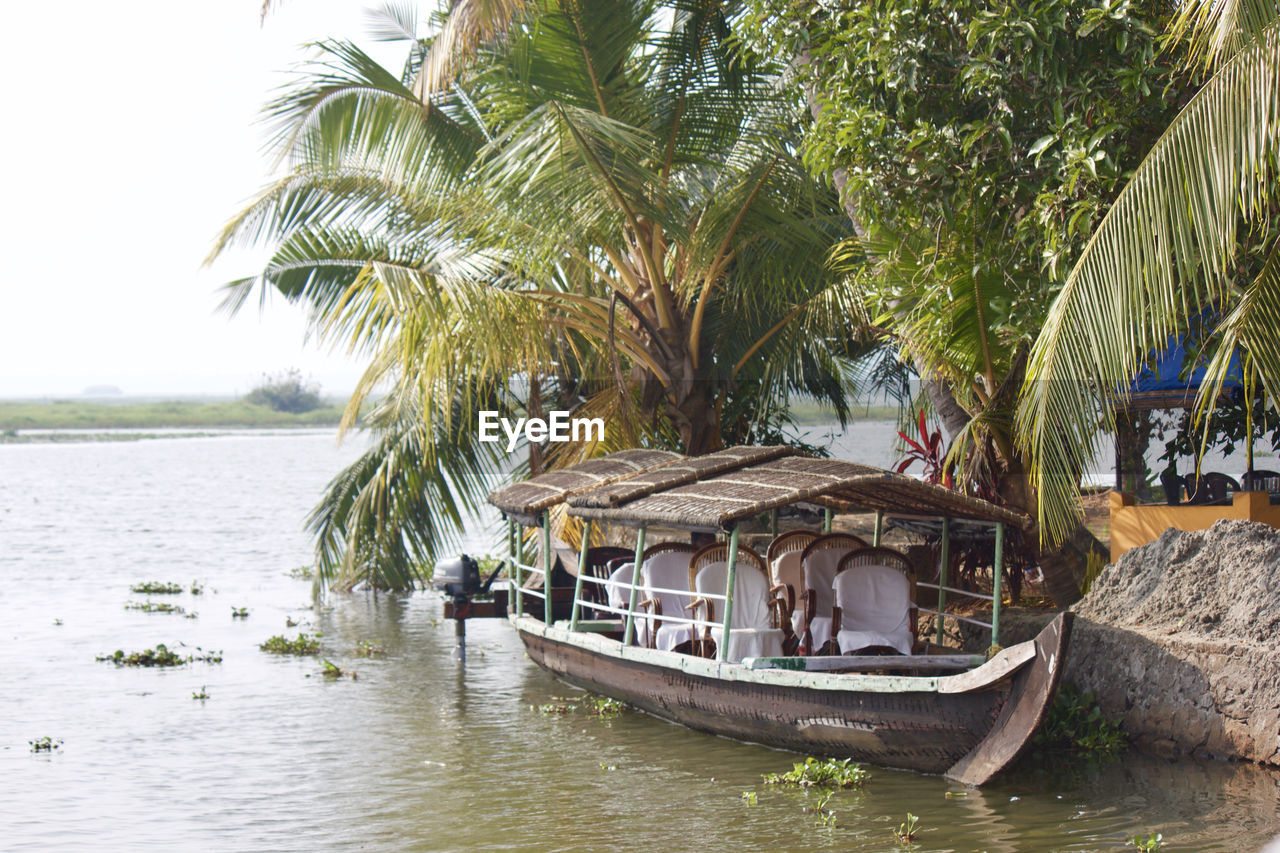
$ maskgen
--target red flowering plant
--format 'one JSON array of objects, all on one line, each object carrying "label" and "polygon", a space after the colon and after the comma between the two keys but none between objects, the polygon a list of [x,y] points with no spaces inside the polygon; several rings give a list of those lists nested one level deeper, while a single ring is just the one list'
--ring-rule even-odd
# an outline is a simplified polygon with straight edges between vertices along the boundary
[{"label": "red flowering plant", "polygon": [[904,473],[913,463],[920,461],[924,467],[923,481],[932,484],[941,484],[950,489],[954,488],[952,473],[945,464],[946,452],[941,426],[935,427],[931,433],[927,428],[925,411],[921,408],[917,425],[919,440],[914,439],[905,432],[899,430],[898,434],[904,445],[905,452],[895,469],[898,473]]}]

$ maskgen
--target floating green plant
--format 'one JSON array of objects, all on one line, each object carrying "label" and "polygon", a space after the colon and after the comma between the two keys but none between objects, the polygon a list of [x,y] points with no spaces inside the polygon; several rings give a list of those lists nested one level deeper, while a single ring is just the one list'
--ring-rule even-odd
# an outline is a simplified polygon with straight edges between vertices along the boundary
[{"label": "floating green plant", "polygon": [[906,843],[912,841],[915,837],[918,831],[919,817],[907,812],[906,821],[900,824],[893,832],[893,834],[899,843]]},{"label": "floating green plant", "polygon": [[367,640],[361,640],[354,651],[355,655],[368,658],[381,657],[385,655],[385,649],[377,644]]},{"label": "floating green plant", "polygon": [[299,623],[299,621],[287,616],[286,619],[286,627],[296,627]]},{"label": "floating green plant", "polygon": [[153,602],[149,600],[143,603],[133,602],[126,603],[124,610],[137,610],[152,613],[171,613],[180,615],[184,615],[186,611],[183,607],[170,602]]},{"label": "floating green plant", "polygon": [[46,736],[29,741],[30,751],[34,753],[39,753],[44,752],[51,753],[60,748],[64,742],[61,740],[54,741],[51,737]]},{"label": "floating green plant", "polygon": [[204,590],[204,585],[194,580],[193,580],[190,587],[190,593],[193,595],[201,595]]},{"label": "floating green plant", "polygon": [[232,619],[247,619],[249,616],[249,611],[247,607],[239,607],[231,606],[232,614]]},{"label": "floating green plant", "polygon": [[549,715],[566,715],[581,710],[589,715],[604,719],[611,719],[620,715],[626,707],[624,703],[607,697],[585,696],[583,697],[553,697],[553,702],[537,706],[539,712]]},{"label": "floating green plant", "polygon": [[299,580],[309,580],[313,578],[314,571],[311,566],[299,566],[288,570],[286,573],[289,577]]},{"label": "floating green plant", "polygon": [[1131,846],[1145,853],[1151,853],[1162,849],[1162,834],[1158,833],[1152,833],[1145,840],[1140,836],[1136,835],[1127,840],[1126,846]]},{"label": "floating green plant", "polygon": [[820,798],[815,806],[805,806],[803,809],[804,813],[816,815],[824,826],[836,826],[836,816],[834,812],[827,807],[834,793],[832,790],[827,790]]},{"label": "floating green plant", "polygon": [[344,670],[326,659],[322,659],[322,668],[321,675],[327,679],[336,680],[347,676],[353,680],[358,680],[358,673],[354,670]]},{"label": "floating green plant", "polygon": [[138,594],[179,594],[183,592],[183,586],[180,584],[155,581],[148,581],[135,584],[130,587],[131,592]]},{"label": "floating green plant", "polygon": [[55,618],[54,623],[52,623],[56,626],[62,626],[64,621],[60,618]]},{"label": "floating green plant", "polygon": [[281,635],[275,635],[259,645],[260,650],[274,654],[293,655],[318,655],[320,651],[320,643],[318,638],[304,633],[300,633],[296,638],[289,639]]},{"label": "floating green plant", "polygon": [[804,762],[795,763],[792,770],[784,773],[765,774],[763,778],[766,784],[791,785],[800,787],[847,788],[861,787],[871,775],[862,765],[852,763],[850,759],[830,759],[820,760],[809,756]]},{"label": "floating green plant", "polygon": [[172,651],[164,644],[157,644],[155,648],[127,654],[122,650],[116,650],[113,654],[99,656],[95,659],[101,662],[111,662],[119,666],[156,667],[173,667],[196,661],[211,663],[222,663],[222,652],[208,652],[196,646],[198,654],[190,654],[184,657]]},{"label": "floating green plant", "polygon": [[589,697],[584,703],[585,710],[591,715],[602,718],[614,718],[620,715],[626,708],[625,704],[617,700],[606,697]]},{"label": "floating green plant", "polygon": [[206,700],[210,698],[205,686],[202,686],[199,691],[192,692],[192,700]]},{"label": "floating green plant", "polygon": [[758,799],[757,792],[753,791],[743,791],[741,794],[741,798],[745,801],[746,805],[751,806],[757,805]]}]

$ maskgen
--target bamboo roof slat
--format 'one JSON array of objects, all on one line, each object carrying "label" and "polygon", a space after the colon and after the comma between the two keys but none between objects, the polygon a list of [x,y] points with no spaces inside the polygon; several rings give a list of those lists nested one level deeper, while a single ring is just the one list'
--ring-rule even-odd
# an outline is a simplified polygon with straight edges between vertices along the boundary
[{"label": "bamboo roof slat", "polygon": [[653,494],[700,481],[740,468],[794,455],[796,450],[788,446],[754,447],[739,446],[696,457],[686,457],[682,461],[575,494],[569,500],[571,506],[606,508],[619,506]]},{"label": "bamboo roof slat", "polygon": [[522,516],[532,516],[563,501],[572,494],[676,463],[686,457],[670,451],[641,449],[621,451],[565,468],[547,472],[531,479],[516,483],[490,493],[487,500],[505,513]]},{"label": "bamboo roof slat", "polygon": [[[843,511],[877,511],[942,516],[991,522],[1005,522],[1024,529],[1031,523],[1026,516],[981,500],[885,470],[847,461],[790,455],[759,461],[717,474],[665,487],[656,472],[623,484],[624,489],[596,489],[570,499],[570,515],[629,524],[647,523],[699,529],[726,528],[736,521],[800,501],[817,503]],[[691,469],[698,460],[686,460],[670,470]],[[601,491],[614,498],[610,503],[600,498]]]}]

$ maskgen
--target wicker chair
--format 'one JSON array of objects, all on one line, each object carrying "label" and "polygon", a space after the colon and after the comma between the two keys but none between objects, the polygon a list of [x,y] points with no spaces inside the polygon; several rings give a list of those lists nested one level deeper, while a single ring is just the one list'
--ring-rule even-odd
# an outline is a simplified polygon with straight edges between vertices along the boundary
[{"label": "wicker chair", "polygon": [[[784,602],[769,594],[770,583],[764,559],[752,549],[740,545],[737,554],[734,590],[734,606],[731,625],[731,638],[759,641],[760,646],[781,655],[783,634],[782,626]],[[723,595],[727,584],[728,566],[728,544],[714,543],[697,550],[690,560],[688,574],[690,587],[697,595],[688,607],[696,617],[712,623],[717,620],[716,603],[704,594]],[[714,657],[718,645],[709,626],[703,625],[695,629],[694,653],[703,657]],[[734,659],[733,649],[731,645],[729,658]]]},{"label": "wicker chair", "polygon": [[[620,557],[607,562],[608,579],[602,585],[607,597],[607,604],[616,610],[626,611],[630,605],[631,589],[634,565],[634,557]],[[635,622],[636,633],[633,642],[637,645],[647,645],[646,620],[637,618]],[[642,586],[645,582],[643,564],[637,583]],[[611,618],[626,618],[624,614],[609,612]]]},{"label": "wicker chair", "polygon": [[803,589],[803,572],[801,560],[804,549],[821,534],[804,530],[796,530],[780,534],[769,545],[767,556],[772,578],[771,594],[784,600],[786,604],[787,618],[783,625],[786,636],[784,640],[784,654],[794,655],[798,649],[803,628],[803,614],[796,610],[797,590]]},{"label": "wicker chair", "polygon": [[683,623],[670,622],[663,624],[661,618],[664,613],[684,616],[692,595],[666,591],[685,587],[690,559],[697,549],[688,543],[669,542],[655,545],[645,550],[643,568],[645,579],[644,598],[637,606],[653,615],[646,619],[648,647],[687,652],[693,643],[693,626]]},{"label": "wicker chair", "polygon": [[802,552],[801,562],[804,574],[804,606],[800,648],[800,654],[812,654],[823,648],[831,637],[831,624],[829,615],[834,604],[832,585],[840,559],[851,551],[868,547],[868,543],[858,537],[843,533],[818,536]]},{"label": "wicker chair", "polygon": [[[610,577],[609,562],[618,559],[628,559],[634,555],[634,551],[625,548],[610,546],[599,546],[588,549],[586,567],[588,576],[604,581]],[[607,604],[607,597],[602,583],[583,582],[582,587],[582,597],[585,603]]]},{"label": "wicker chair", "polygon": [[833,584],[832,637],[825,651],[834,654],[870,653],[911,654],[916,646],[916,581],[912,564],[904,554],[885,547],[871,547],[850,552],[840,560]]}]

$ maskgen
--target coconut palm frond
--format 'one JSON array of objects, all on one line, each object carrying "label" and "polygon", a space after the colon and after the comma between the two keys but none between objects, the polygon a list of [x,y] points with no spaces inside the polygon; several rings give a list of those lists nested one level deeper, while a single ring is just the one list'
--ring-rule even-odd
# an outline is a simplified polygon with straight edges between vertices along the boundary
[{"label": "coconut palm frond", "polygon": [[[1230,58],[1181,112],[1152,149],[1090,239],[1052,307],[1032,355],[1017,425],[1029,448],[1033,481],[1039,491],[1041,528],[1056,541],[1078,515],[1075,484],[1099,428],[1110,428],[1115,409],[1126,401],[1129,385],[1149,353],[1163,347],[1171,335],[1187,327],[1208,305],[1227,306],[1235,300],[1232,260],[1237,253],[1241,222],[1257,221],[1276,194],[1275,151],[1280,149],[1280,19],[1274,19],[1258,38]],[[1219,382],[1227,361],[1218,357],[1207,383]]]},{"label": "coconut palm frond", "polygon": [[1257,375],[1267,396],[1273,401],[1280,400],[1280,337],[1276,333],[1276,319],[1280,317],[1280,238],[1274,242],[1262,269],[1218,328],[1222,340],[1206,370],[1207,381],[1200,388],[1196,403],[1198,417],[1202,419],[1207,430],[1209,422],[1208,414],[1220,396],[1234,354],[1243,352],[1246,364],[1246,380]]},{"label": "coconut palm frond", "polygon": [[418,20],[416,4],[405,2],[384,2],[381,6],[364,10],[370,34],[377,41],[413,41],[417,40]]},{"label": "coconut palm frond", "polygon": [[451,434],[433,433],[413,418],[399,417],[385,421],[376,442],[332,481],[307,523],[317,538],[317,569],[322,585],[348,589],[363,581],[384,589],[403,591],[414,589],[425,578],[423,569],[455,546],[464,522],[479,511],[481,497],[497,485],[503,475],[506,457],[492,445],[479,443],[470,430],[459,430]]},{"label": "coconut palm frond", "polygon": [[1171,27],[1170,37],[1176,40],[1186,40],[1190,46],[1188,61],[1211,70],[1220,66],[1242,49],[1253,43],[1280,15],[1280,5],[1274,0],[1183,0]]},{"label": "coconut palm frond", "polygon": [[[459,0],[436,37],[413,41],[406,74],[390,73],[353,45],[329,41],[269,108],[278,152],[291,172],[267,188],[222,230],[214,255],[234,244],[268,245],[273,254],[259,275],[229,285],[228,305],[243,306],[254,289],[278,292],[312,311],[312,332],[369,359],[343,419],[344,430],[361,416],[374,430],[375,446],[333,486],[314,524],[327,574],[402,586],[425,548],[483,492],[489,461],[454,457],[488,453],[457,438],[474,434],[477,412],[498,403],[513,413],[535,404],[515,396],[537,390],[537,406],[607,420],[605,439],[541,449],[542,464],[556,466],[629,445],[708,450],[727,440],[779,439],[791,394],[825,398],[841,415],[856,348],[841,321],[851,304],[824,259],[851,230],[834,191],[816,184],[796,157],[798,119],[773,75],[736,47],[729,22],[735,7],[702,0],[551,0],[534,5],[510,0]],[[377,14],[382,37],[408,37],[416,24],[403,8],[389,6]]]},{"label": "coconut palm frond", "polygon": [[526,7],[526,0],[460,0],[453,4],[441,30],[434,39],[413,86],[414,94],[425,103],[435,94],[447,90],[461,69],[475,54],[480,46],[501,36]]}]

